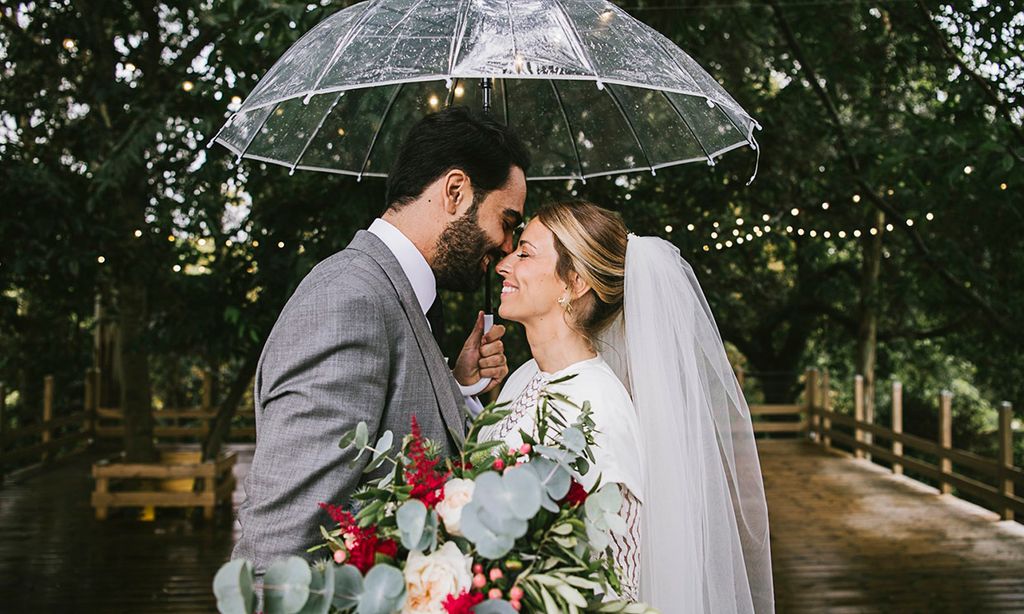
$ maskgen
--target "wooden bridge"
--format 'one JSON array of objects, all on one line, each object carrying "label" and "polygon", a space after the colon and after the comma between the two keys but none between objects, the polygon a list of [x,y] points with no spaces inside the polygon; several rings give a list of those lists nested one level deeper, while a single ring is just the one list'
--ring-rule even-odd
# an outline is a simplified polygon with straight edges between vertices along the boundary
[{"label": "wooden bridge", "polygon": [[[1024,525],[1004,517],[1024,517],[1024,501],[1014,494],[1013,485],[1023,486],[1012,456],[988,460],[952,447],[940,434],[936,443],[902,434],[901,423],[891,428],[874,425],[857,406],[849,414],[832,410],[822,381],[812,375],[804,404],[752,408],[753,413],[792,424],[765,428],[775,438],[758,441],[770,513],[777,612],[1024,612]],[[0,610],[15,612],[209,612],[215,609],[210,586],[216,570],[229,555],[236,535],[233,509],[221,508],[211,522],[185,510],[160,510],[154,521],[140,522],[134,509],[114,509],[106,521],[96,520],[89,502],[94,485],[90,472],[93,462],[111,453],[96,444],[80,452],[7,475],[0,496]],[[234,470],[238,485],[249,467],[252,444],[233,444],[239,458]],[[965,493],[990,506],[987,510],[947,493]],[[1008,406],[1001,413],[1004,437],[1011,437]],[[33,452],[48,452],[56,437],[35,445]],[[239,485],[232,498],[235,510],[244,496]],[[904,473],[934,481],[936,487],[927,486]],[[797,435],[788,439],[777,438],[787,429]],[[46,432],[46,423],[32,431]]]}]

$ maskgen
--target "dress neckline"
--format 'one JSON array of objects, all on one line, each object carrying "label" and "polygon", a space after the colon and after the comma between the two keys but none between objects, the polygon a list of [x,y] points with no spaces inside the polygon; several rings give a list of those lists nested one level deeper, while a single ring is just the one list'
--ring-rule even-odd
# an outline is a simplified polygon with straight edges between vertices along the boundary
[{"label": "dress neckline", "polygon": [[540,369],[538,364],[538,372],[539,374],[552,379],[556,378],[571,370],[594,363],[598,363],[604,361],[599,353],[598,355],[592,358],[582,360],[571,364],[553,373],[546,372]]}]

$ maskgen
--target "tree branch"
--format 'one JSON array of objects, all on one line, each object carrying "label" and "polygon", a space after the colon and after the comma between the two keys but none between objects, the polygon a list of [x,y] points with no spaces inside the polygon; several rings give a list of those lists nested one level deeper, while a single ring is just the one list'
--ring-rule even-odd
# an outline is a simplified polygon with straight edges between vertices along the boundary
[{"label": "tree branch", "polygon": [[854,154],[844,126],[836,108],[827,92],[821,86],[816,72],[804,54],[777,0],[766,0],[775,15],[779,27],[794,56],[807,76],[813,89],[827,113],[840,145],[841,153],[855,176],[856,181],[872,204],[894,219],[902,222],[898,225],[911,240],[912,244],[927,264],[931,268],[949,285],[956,291],[966,296],[970,301],[981,309],[1000,327],[1016,337],[1021,336],[1021,331],[1011,325],[995,308],[939,263],[918,233],[911,227],[906,225],[906,217],[878,196],[862,177],[861,165]]},{"label": "tree branch", "polygon": [[[1009,106],[992,88],[989,82],[966,64],[956,51],[951,47],[945,35],[934,22],[933,15],[921,0],[916,0],[916,4],[928,26],[948,58],[952,60],[979,88],[990,102],[998,109],[1005,119],[1007,124],[1019,142],[1024,146],[1024,131],[1012,121],[1012,110]],[[1024,162],[1024,157],[1012,148],[1007,146],[1007,151],[1019,161]]]}]

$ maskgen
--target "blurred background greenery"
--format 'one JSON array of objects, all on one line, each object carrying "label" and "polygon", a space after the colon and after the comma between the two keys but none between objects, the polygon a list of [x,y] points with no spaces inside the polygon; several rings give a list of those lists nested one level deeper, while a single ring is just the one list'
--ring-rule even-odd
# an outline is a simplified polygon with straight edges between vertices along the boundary
[{"label": "blurred background greenery", "polygon": [[[729,154],[716,166],[688,165],[649,175],[627,175],[586,182],[531,182],[527,211],[550,199],[581,197],[621,212],[633,233],[660,235],[674,242],[694,266],[752,401],[789,402],[799,393],[801,372],[811,366],[830,369],[839,404],[847,404],[855,372],[876,382],[877,419],[885,422],[889,379],[905,382],[905,431],[933,438],[937,428],[937,396],[942,389],[954,390],[954,445],[994,457],[995,410],[1003,399],[1024,407],[1024,222],[1021,193],[1024,18],[1019,0],[944,4],[921,0],[843,0],[627,2],[620,5],[688,50],[763,126],[758,179],[746,186],[755,158],[748,149]],[[81,405],[83,371],[94,364],[104,368],[106,404],[138,409],[195,403],[202,369],[212,369],[227,401],[243,404],[261,344],[291,291],[316,262],[341,249],[383,209],[383,181],[302,172],[245,161],[206,143],[262,75],[298,36],[349,2],[285,3],[276,0],[180,1],[158,3],[70,2],[5,4],[0,10],[0,379],[7,386],[8,426],[38,412],[44,374],[56,376],[59,407]],[[480,296],[449,294],[448,355],[454,355],[483,301]],[[513,366],[528,356],[522,333],[513,325],[507,346]]]}]

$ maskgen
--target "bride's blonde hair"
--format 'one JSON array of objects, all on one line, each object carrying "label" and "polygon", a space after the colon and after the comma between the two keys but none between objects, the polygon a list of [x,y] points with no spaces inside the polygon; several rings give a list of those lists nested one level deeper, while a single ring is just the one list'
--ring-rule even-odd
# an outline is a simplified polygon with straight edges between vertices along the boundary
[{"label": "bride's blonde hair", "polygon": [[620,313],[623,305],[625,261],[628,231],[618,214],[586,201],[566,201],[545,205],[536,214],[537,219],[553,233],[558,260],[556,266],[556,274],[569,286],[572,272],[578,274],[591,289],[586,294],[570,303],[570,323],[592,343],[596,338]]}]

